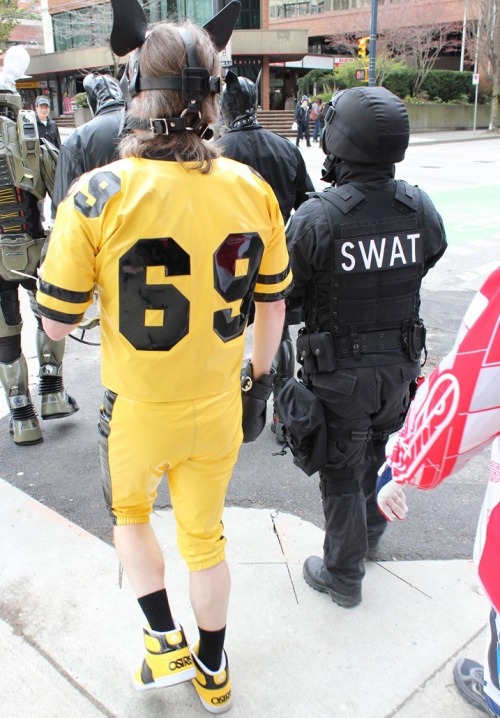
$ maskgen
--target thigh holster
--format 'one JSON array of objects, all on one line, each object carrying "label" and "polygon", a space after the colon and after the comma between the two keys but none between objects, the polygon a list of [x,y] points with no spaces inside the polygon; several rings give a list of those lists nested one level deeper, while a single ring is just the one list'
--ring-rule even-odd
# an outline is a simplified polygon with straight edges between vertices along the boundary
[{"label": "thigh holster", "polygon": [[275,401],[283,427],[283,432],[286,442],[294,457],[293,462],[309,476],[323,467],[328,460],[327,441],[327,426],[322,403],[304,384],[292,378],[285,385]]}]

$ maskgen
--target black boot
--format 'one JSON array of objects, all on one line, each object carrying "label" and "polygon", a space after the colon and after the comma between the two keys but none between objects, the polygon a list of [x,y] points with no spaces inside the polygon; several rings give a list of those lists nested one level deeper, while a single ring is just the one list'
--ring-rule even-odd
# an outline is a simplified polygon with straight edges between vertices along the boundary
[{"label": "black boot", "polygon": [[303,568],[303,575],[307,584],[319,592],[328,593],[334,602],[343,607],[353,607],[359,604],[362,599],[361,590],[356,591],[349,593],[342,591],[342,587],[329,575],[325,567],[322,559],[316,556],[311,556],[305,562]]}]

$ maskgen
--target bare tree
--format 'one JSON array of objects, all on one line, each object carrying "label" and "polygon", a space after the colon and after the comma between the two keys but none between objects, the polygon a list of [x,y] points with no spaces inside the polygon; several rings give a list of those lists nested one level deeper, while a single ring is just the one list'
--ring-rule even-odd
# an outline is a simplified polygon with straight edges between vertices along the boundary
[{"label": "bare tree", "polygon": [[100,47],[109,44],[109,38],[112,21],[112,11],[110,3],[100,3],[72,9],[65,9],[63,13],[54,14],[52,18],[54,33],[58,41],[57,50],[80,46]]},{"label": "bare tree", "polygon": [[[112,22],[112,9],[109,0],[98,0],[81,7],[81,2],[75,2],[76,7],[71,7],[71,4],[65,5],[63,11],[52,15],[54,34],[57,38],[57,44],[56,51],[74,47],[98,47],[109,46],[109,39]],[[158,15],[157,0],[145,0],[141,3],[148,19],[152,22],[161,19]],[[167,16],[169,20],[177,20],[179,4],[176,0],[167,0],[166,6]],[[118,58],[112,52],[110,47],[110,56],[114,74],[118,74],[119,66]],[[88,68],[79,68],[84,75]]]},{"label": "bare tree", "polygon": [[381,37],[377,42],[384,55],[393,57],[400,60],[417,71],[414,83],[414,95],[418,95],[429,71],[433,69],[438,58],[443,52],[459,49],[461,24],[444,22],[440,18],[438,4],[427,5],[423,13],[424,7],[408,3],[400,6],[397,19],[393,13],[381,12],[379,24]]},{"label": "bare tree", "polygon": [[[71,2],[64,6],[62,12],[52,14],[52,20],[55,34],[61,49],[67,46],[87,46],[95,47],[108,45],[112,19],[112,9],[109,0],[96,0],[87,3],[82,7],[82,3],[73,0],[74,8]],[[175,0],[167,0],[164,6],[167,14],[166,18],[160,17],[157,0],[145,0],[141,3],[149,23],[162,19],[176,20],[183,19],[180,15],[183,4]]]},{"label": "bare tree", "polygon": [[[391,5],[380,6],[378,12],[377,58],[377,85],[382,82],[388,67],[387,61],[394,58],[417,70],[413,92],[417,96],[429,72],[434,66],[437,59],[443,52],[458,49],[460,45],[461,24],[442,21],[439,3],[418,3],[399,3],[397,10]],[[355,57],[357,52],[356,38],[369,35],[370,16],[366,14],[357,17],[357,25],[352,32],[332,34],[327,40],[328,45],[337,48],[344,48]]]}]

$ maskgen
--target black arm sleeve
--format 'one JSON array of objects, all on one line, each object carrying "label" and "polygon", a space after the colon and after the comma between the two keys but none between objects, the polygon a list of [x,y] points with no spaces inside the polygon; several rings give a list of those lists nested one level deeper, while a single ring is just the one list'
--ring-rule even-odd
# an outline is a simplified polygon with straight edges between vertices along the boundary
[{"label": "black arm sleeve", "polygon": [[81,176],[85,171],[82,158],[81,153],[71,135],[61,148],[56,169],[55,183],[53,192],[52,203],[52,214],[55,215],[58,206],[65,197],[74,180]]},{"label": "black arm sleeve", "polygon": [[419,188],[419,190],[424,211],[424,218],[428,243],[425,247],[425,252],[424,271],[425,273],[439,261],[445,252],[448,245],[443,220],[430,198],[424,191]]},{"label": "black arm sleeve", "polygon": [[294,208],[296,211],[300,205],[308,199],[307,192],[314,192],[315,189],[312,181],[307,171],[304,159],[299,149],[297,150],[298,160],[297,172],[295,180],[295,188],[296,192]]}]

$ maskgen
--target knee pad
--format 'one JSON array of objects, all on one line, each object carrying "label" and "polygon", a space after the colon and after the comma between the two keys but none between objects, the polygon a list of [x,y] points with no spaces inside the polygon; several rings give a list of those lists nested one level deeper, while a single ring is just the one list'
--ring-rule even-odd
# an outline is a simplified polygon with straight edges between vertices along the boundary
[{"label": "knee pad", "polygon": [[0,363],[11,364],[19,358],[21,354],[21,334],[17,334],[13,336],[0,337]]},{"label": "knee pad", "polygon": [[14,337],[21,334],[22,328],[22,321],[18,293],[17,288],[0,292],[0,337]]}]

